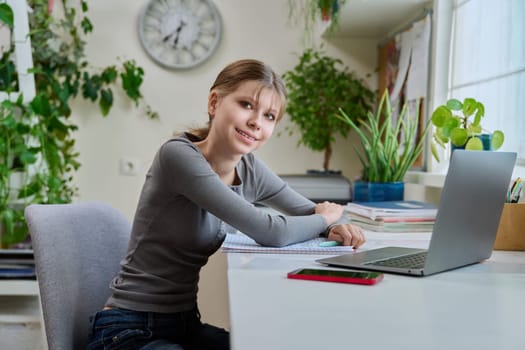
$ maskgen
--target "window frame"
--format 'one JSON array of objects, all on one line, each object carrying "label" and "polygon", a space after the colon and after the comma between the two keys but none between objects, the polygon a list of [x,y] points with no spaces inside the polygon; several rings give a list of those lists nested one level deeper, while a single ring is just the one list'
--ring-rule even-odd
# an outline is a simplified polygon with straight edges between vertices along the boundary
[{"label": "window frame", "polygon": [[[451,43],[454,23],[453,14],[455,2],[448,0],[434,0],[432,38],[432,48],[433,54],[431,58],[431,63],[429,103],[429,119],[434,109],[448,99],[448,94],[450,86],[450,77]],[[431,137],[429,137],[426,149],[426,157],[427,161],[425,174],[422,176],[416,176],[418,183],[433,187],[441,187],[448,168],[450,152],[446,149],[437,148],[441,161],[437,162],[432,155],[430,151]],[[514,170],[513,178],[520,177],[525,177],[525,159],[519,159]],[[409,174],[411,179],[414,179],[414,174],[419,172],[414,171]]]},{"label": "window frame", "polygon": [[[452,60],[452,38],[454,27],[454,15],[455,1],[445,0],[434,0],[434,7],[433,38],[432,45],[434,54],[432,58],[431,69],[431,80],[429,106],[431,112],[449,98],[448,94],[451,88],[450,84],[451,70],[450,60]],[[449,151],[438,148],[441,159],[440,164],[435,160],[430,153],[430,147],[429,145],[427,157],[428,161],[427,168],[428,172],[441,172],[448,168]],[[525,158],[520,158],[517,164],[525,168]],[[431,143],[431,137],[427,142]]]}]

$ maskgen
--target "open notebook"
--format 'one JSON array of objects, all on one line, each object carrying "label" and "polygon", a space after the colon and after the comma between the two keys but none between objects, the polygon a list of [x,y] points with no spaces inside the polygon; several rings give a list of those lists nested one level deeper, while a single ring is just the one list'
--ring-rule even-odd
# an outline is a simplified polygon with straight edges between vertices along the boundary
[{"label": "open notebook", "polygon": [[284,254],[333,254],[353,252],[353,248],[348,246],[321,247],[320,244],[327,240],[324,238],[317,238],[303,242],[298,243],[279,248],[262,246],[258,244],[251,238],[243,234],[232,234],[228,233],[221,247],[223,252],[261,253]]}]

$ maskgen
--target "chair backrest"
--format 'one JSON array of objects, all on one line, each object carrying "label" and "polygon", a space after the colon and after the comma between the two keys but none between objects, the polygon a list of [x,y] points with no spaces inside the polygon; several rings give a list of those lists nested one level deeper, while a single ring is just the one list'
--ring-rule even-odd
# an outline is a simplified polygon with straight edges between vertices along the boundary
[{"label": "chair backrest", "polygon": [[58,350],[84,349],[89,331],[89,316],[102,308],[110,293],[109,283],[119,270],[119,264],[125,253],[129,239],[131,229],[129,221],[117,210],[106,204],[98,202],[87,202],[75,204],[31,205],[26,208],[25,212],[33,247],[46,335],[49,349]]}]

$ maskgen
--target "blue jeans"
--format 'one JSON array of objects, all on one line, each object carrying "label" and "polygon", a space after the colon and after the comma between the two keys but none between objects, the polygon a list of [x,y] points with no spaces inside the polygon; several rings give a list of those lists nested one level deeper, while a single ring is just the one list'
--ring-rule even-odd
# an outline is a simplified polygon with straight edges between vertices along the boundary
[{"label": "blue jeans", "polygon": [[168,314],[148,312],[142,312],[117,308],[98,312],[90,318],[91,326],[87,348],[89,350],[101,349],[106,350],[120,349],[141,350],[193,350],[222,349],[226,350],[230,349],[229,334],[226,330],[201,322],[198,308],[188,311]]}]

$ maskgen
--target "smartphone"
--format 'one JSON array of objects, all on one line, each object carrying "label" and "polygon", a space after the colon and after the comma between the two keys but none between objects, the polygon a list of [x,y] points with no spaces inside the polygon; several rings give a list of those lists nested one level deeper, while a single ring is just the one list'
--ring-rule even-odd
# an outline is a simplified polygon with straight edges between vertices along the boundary
[{"label": "smartphone", "polygon": [[347,283],[371,285],[375,284],[383,279],[384,275],[380,272],[359,271],[351,270],[338,270],[326,269],[304,268],[298,269],[288,273],[287,277],[291,279],[313,280],[318,281]]}]

